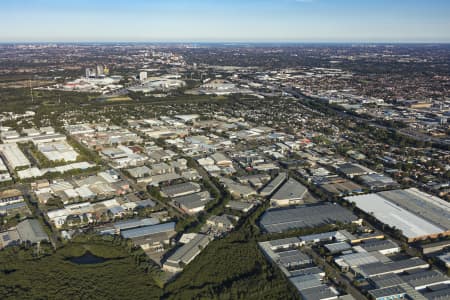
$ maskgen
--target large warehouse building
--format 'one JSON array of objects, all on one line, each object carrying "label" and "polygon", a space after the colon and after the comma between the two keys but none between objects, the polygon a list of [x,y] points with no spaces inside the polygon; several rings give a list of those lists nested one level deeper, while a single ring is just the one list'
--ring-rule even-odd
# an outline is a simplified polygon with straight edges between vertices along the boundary
[{"label": "large warehouse building", "polygon": [[338,222],[343,223],[350,223],[358,221],[357,217],[348,210],[336,204],[331,204],[327,203],[323,204],[305,205],[292,208],[276,209],[266,211],[261,218],[260,223],[261,228],[270,233],[274,233],[281,232],[293,229],[297,229],[315,227],[327,224],[334,224]]},{"label": "large warehouse building", "polygon": [[429,238],[435,238],[441,235],[450,235],[450,204],[442,200],[412,188],[413,189],[387,191],[378,193],[348,197],[344,198],[350,202],[355,203],[356,207],[368,214],[373,216],[383,223],[400,230],[409,242]]},{"label": "large warehouse building", "polygon": [[20,167],[27,167],[31,166],[29,161],[20,149],[17,144],[13,143],[11,144],[0,144],[0,152],[4,158],[11,169],[13,170]]}]

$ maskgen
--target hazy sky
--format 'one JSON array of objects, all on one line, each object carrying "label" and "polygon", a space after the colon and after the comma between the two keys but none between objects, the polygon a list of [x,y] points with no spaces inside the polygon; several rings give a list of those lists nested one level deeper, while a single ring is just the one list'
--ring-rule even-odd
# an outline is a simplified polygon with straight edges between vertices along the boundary
[{"label": "hazy sky", "polygon": [[76,41],[199,41],[212,42],[216,41],[257,42],[273,41],[278,42],[405,42],[450,42],[450,0],[145,0],[0,0],[0,41]]}]

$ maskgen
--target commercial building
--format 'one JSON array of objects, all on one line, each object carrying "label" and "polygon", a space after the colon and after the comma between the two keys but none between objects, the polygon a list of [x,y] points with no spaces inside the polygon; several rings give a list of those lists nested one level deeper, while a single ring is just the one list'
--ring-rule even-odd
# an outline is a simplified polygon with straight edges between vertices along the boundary
[{"label": "commercial building", "polygon": [[304,198],[308,191],[307,188],[295,180],[290,177],[287,182],[283,184],[279,190],[271,197],[270,202],[272,207],[279,207],[293,205],[303,204]]},{"label": "commercial building", "polygon": [[410,189],[386,191],[377,193],[382,197],[395,204],[417,215],[434,224],[444,228],[445,231],[450,231],[450,203],[432,195],[422,192],[415,188],[408,188]]},{"label": "commercial building", "polygon": [[338,291],[334,287],[324,283],[325,272],[314,264],[312,259],[306,254],[297,249],[302,243],[299,238],[294,237],[257,243],[263,253],[272,263],[276,264],[291,283],[296,288],[303,299],[316,300],[337,299],[339,295]]},{"label": "commercial building", "polygon": [[420,270],[422,271],[417,271],[411,272],[401,276],[402,281],[403,280],[411,286],[416,290],[422,290],[428,287],[438,285],[446,284],[450,284],[450,278],[446,276],[440,272],[436,270],[424,270],[426,271]]},{"label": "commercial building", "polygon": [[232,210],[235,210],[240,211],[246,213],[250,211],[254,206],[255,208],[255,204],[253,203],[238,201],[230,200],[226,205],[226,207]]},{"label": "commercial building", "polygon": [[415,189],[397,190],[364,195],[345,197],[348,202],[355,203],[356,207],[360,209],[369,215],[373,216],[383,223],[388,225],[393,228],[401,230],[403,235],[411,242],[422,239],[438,237],[440,235],[450,235],[450,204],[438,198],[420,192]]},{"label": "commercial building", "polygon": [[27,158],[20,149],[17,144],[13,143],[9,144],[0,144],[0,152],[3,157],[10,168],[13,170],[17,168],[24,167],[28,167],[31,165],[28,159]]},{"label": "commercial building", "polygon": [[199,192],[201,191],[201,188],[199,184],[191,182],[186,182],[188,183],[184,183],[172,185],[161,188],[161,195],[165,197],[169,197],[172,198],[179,197]]},{"label": "commercial building", "polygon": [[238,183],[228,178],[223,177],[219,179],[226,187],[229,191],[232,196],[236,199],[245,198],[249,198],[249,197],[257,194],[257,193],[254,189],[249,186]]},{"label": "commercial building", "polygon": [[211,199],[209,192],[205,191],[201,192],[200,192],[188,195],[173,198],[173,203],[178,207],[188,214],[195,214],[200,212],[204,210],[206,205]]},{"label": "commercial building", "polygon": [[22,202],[24,202],[24,200],[22,192],[16,189],[11,189],[7,190],[0,192],[0,206],[4,206]]},{"label": "commercial building", "polygon": [[[134,244],[141,247],[145,250],[162,251],[164,244],[169,244],[172,237],[176,234],[175,227],[175,223],[173,222],[140,226],[143,222],[141,221],[133,225],[137,225],[140,227],[130,228],[126,228],[120,229],[120,234],[123,238],[132,240]],[[133,224],[121,224],[127,227]]]},{"label": "commercial building", "polygon": [[399,245],[388,239],[370,239],[372,240],[367,240],[362,242],[361,246],[365,251],[370,252],[378,252],[384,255],[388,255],[397,253],[401,251],[401,249]]},{"label": "commercial building", "polygon": [[328,224],[334,224],[338,222],[343,223],[348,223],[357,222],[358,218],[346,209],[336,204],[331,204],[327,203],[325,204],[320,204],[299,206],[294,208],[286,208],[269,210],[265,212],[261,218],[260,223],[261,228],[269,233],[282,232],[292,229],[296,229],[316,227]]},{"label": "commercial building", "polygon": [[374,299],[376,300],[395,299],[405,299],[407,294],[406,290],[400,286],[393,286],[391,287],[383,288],[369,291],[369,295]]},{"label": "commercial building", "polygon": [[4,247],[16,245],[22,243],[28,243],[35,244],[39,243],[43,241],[49,241],[48,235],[47,235],[38,221],[34,219],[27,219],[17,224],[16,228],[12,228],[4,232],[0,232],[0,249],[4,248]]},{"label": "commercial building", "polygon": [[356,269],[355,271],[361,275],[365,278],[369,278],[382,275],[389,274],[398,274],[410,270],[417,269],[422,268],[420,269],[425,269],[429,267],[429,264],[419,258],[415,257],[412,258],[396,261],[385,263],[374,263],[363,265]]},{"label": "commercial building", "polygon": [[208,245],[210,241],[210,237],[206,235],[198,234],[188,242],[175,251],[165,262],[163,265],[163,269],[169,272],[176,273],[182,271],[185,265],[189,264],[196,256],[200,254],[203,249]]},{"label": "commercial building", "polygon": [[337,171],[347,177],[352,178],[356,176],[358,176],[370,174],[375,173],[374,171],[363,166],[359,164],[351,163],[344,163],[346,164],[342,164],[337,167]]},{"label": "commercial building", "polygon": [[331,287],[323,284],[318,286],[306,289],[301,290],[300,293],[302,299],[309,300],[329,300],[338,299],[339,295],[339,294],[336,289]]},{"label": "commercial building", "polygon": [[60,141],[56,142],[46,142],[38,143],[37,146],[38,150],[50,161],[60,161],[71,162],[76,161],[78,157],[78,153],[65,141]]},{"label": "commercial building", "polygon": [[397,186],[398,186],[398,183],[390,177],[383,174],[373,173],[374,174],[369,174],[361,176],[359,178],[366,187],[367,185],[370,189],[374,190]]}]

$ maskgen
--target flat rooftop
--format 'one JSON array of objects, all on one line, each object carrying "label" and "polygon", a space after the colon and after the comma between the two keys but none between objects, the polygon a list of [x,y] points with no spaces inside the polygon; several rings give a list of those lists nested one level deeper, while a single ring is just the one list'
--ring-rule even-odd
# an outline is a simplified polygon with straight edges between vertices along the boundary
[{"label": "flat rooftop", "polygon": [[445,228],[436,225],[413,213],[389,201],[377,194],[369,194],[365,195],[346,197],[347,201],[355,203],[357,207],[368,214],[373,216],[383,223],[401,230],[404,236],[410,239],[418,238],[431,235],[439,234],[445,232]]},{"label": "flat rooftop", "polygon": [[346,223],[350,223],[357,220],[356,216],[346,209],[336,204],[335,205],[327,203],[326,204],[304,205],[293,208],[289,208],[269,210],[264,213],[260,221],[261,227],[268,232],[273,233],[286,231],[292,229],[307,228],[319,226],[327,224],[333,224],[337,222]]},{"label": "flat rooftop", "polygon": [[447,230],[450,230],[450,203],[439,198],[420,191],[414,188],[409,188],[411,189],[386,191],[377,193],[382,197],[390,201],[415,214],[419,215],[423,218],[432,223]]}]

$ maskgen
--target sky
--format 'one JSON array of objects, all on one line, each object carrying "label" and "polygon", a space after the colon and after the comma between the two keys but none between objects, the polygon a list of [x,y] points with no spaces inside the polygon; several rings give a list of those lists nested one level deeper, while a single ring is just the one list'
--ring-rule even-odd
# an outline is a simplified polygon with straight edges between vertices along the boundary
[{"label": "sky", "polygon": [[427,42],[450,42],[450,0],[0,0],[0,42]]}]

